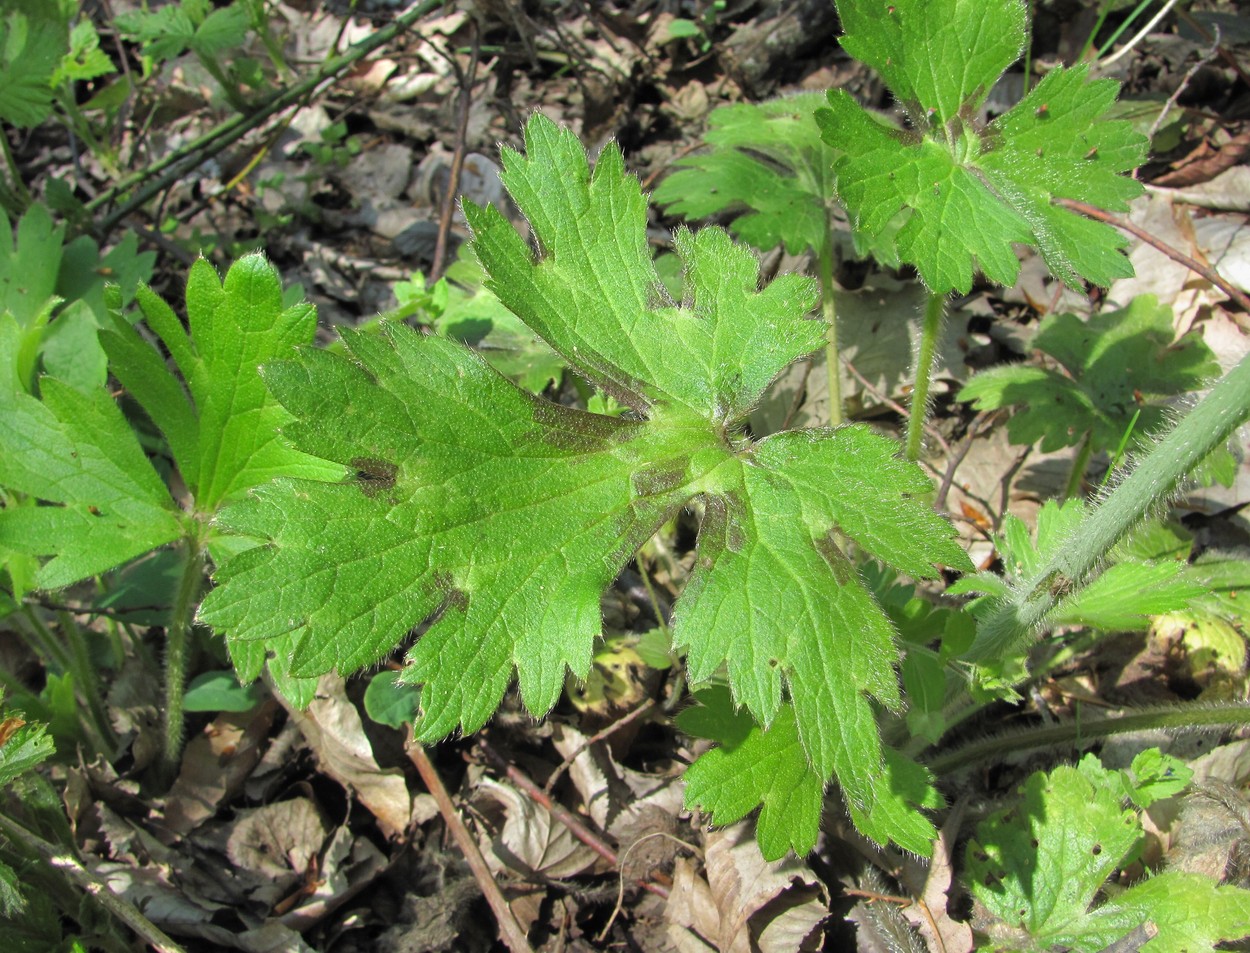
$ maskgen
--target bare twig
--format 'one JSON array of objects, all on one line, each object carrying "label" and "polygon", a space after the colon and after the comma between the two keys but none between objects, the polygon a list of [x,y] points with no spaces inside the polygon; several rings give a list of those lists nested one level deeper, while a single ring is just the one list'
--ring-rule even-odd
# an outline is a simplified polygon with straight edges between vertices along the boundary
[{"label": "bare twig", "polygon": [[87,894],[108,913],[122,922],[160,953],[184,953],[183,948],[146,917],[131,903],[113,892],[106,883],[86,868],[70,853],[39,837],[5,815],[0,814],[0,834],[38,856],[52,868],[59,871],[73,884]]},{"label": "bare twig", "polygon": [[[868,380],[849,360],[843,359],[842,363],[848,370],[860,383],[868,393],[888,408],[901,416],[905,421],[909,414],[908,409],[885,394]],[[927,422],[924,431],[935,440],[946,454],[951,453],[949,444],[938,430]]]},{"label": "bare twig", "polygon": [[956,471],[970,451],[974,441],[987,429],[992,416],[992,412],[981,412],[974,420],[967,433],[956,450],[950,457],[934,502],[934,508],[940,511],[945,509],[947,497],[952,486]]},{"label": "bare twig", "polygon": [[561,761],[543,788],[544,793],[550,795],[558,781],[580,755],[598,742],[606,739],[619,730],[652,710],[656,703],[654,699],[647,699],[645,702],[585,740]]},{"label": "bare twig", "polygon": [[[1202,68],[1219,54],[1221,39],[1219,28],[1216,24],[1215,33],[1211,47],[1192,65],[1165,103],[1159,114],[1153,122],[1147,134],[1148,138],[1152,140],[1168,114],[1198,72]],[[1133,170],[1135,178],[1137,170]]]},{"label": "bare twig", "polygon": [[502,894],[475,841],[469,833],[430,759],[420,743],[410,740],[406,745],[407,753],[436,802],[444,820],[465,857],[475,878],[496,918],[504,941],[512,953],[533,953],[527,937]]},{"label": "bare twig", "polygon": [[466,150],[467,130],[472,99],[472,91],[476,77],[480,54],[480,38],[476,21],[469,21],[472,28],[472,49],[468,70],[464,72],[453,56],[448,58],[457,77],[460,89],[455,147],[451,163],[448,184],[441,208],[435,247],[429,276],[431,281],[438,279],[442,274],[447,253],[448,242]]},{"label": "bare twig", "polygon": [[1174,248],[1135,224],[1089,204],[1069,199],[1057,199],[1058,204],[1071,210],[1106,223],[1127,232],[1198,274],[1219,288],[1242,308],[1250,313],[1250,297],[1219,275],[1215,270]]},{"label": "bare twig", "polygon": [[[620,869],[620,861],[616,852],[594,831],[551,798],[518,768],[510,763],[494,750],[485,740],[481,738],[478,745],[488,761],[507,776],[509,780],[547,810],[557,820],[564,824],[575,836],[616,869]],[[669,892],[666,887],[649,881],[637,880],[638,885],[659,897],[667,899]]]}]

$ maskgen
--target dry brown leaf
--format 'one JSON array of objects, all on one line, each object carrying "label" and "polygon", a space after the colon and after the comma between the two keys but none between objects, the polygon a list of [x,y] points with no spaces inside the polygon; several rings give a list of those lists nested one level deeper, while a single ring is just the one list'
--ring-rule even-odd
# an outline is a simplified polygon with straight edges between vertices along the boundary
[{"label": "dry brown leaf", "polygon": [[952,852],[962,818],[962,809],[952,811],[941,831],[932,851],[928,874],[919,900],[901,911],[903,915],[923,936],[930,949],[944,953],[968,953],[975,947],[970,925],[953,919],[947,909],[953,879]]},{"label": "dry brown leaf", "polygon": [[329,832],[328,826],[317,807],[310,799],[301,797],[239,812],[227,841],[227,854],[234,865],[274,881],[290,881],[302,877],[318,859]]},{"label": "dry brown leaf", "polygon": [[410,825],[433,817],[437,810],[429,796],[414,803],[401,770],[380,768],[375,760],[358,711],[345,694],[343,678],[329,674],[321,680],[316,697],[305,711],[287,707],[318,759],[321,770],[353,792],[373,814],[386,837],[400,837]]},{"label": "dry brown leaf", "polygon": [[791,855],[779,862],[765,862],[754,837],[753,826],[748,821],[706,834],[706,889],[697,881],[687,882],[689,863],[683,859],[678,861],[666,916],[678,926],[685,927],[723,953],[789,953],[820,949],[824,938],[821,923],[828,917],[828,895],[824,886],[805,863]]},{"label": "dry brown leaf", "polygon": [[497,872],[509,870],[533,881],[571,877],[593,865],[598,856],[575,837],[566,826],[554,820],[546,808],[512,786],[483,775],[474,786],[473,803],[476,809],[488,815],[502,815],[502,823],[493,834],[481,829],[478,835],[486,862]]},{"label": "dry brown leaf", "polygon": [[166,799],[164,813],[166,826],[176,834],[185,835],[216,814],[220,807],[241,790],[244,783],[259,762],[272,725],[277,703],[271,699],[249,711],[221,713],[196,737],[189,742],[183,755],[179,776]]}]

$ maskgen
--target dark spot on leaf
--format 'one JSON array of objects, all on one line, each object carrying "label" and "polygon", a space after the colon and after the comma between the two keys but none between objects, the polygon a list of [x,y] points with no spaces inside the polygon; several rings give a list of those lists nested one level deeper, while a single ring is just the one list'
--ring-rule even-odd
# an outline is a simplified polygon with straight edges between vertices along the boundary
[{"label": "dark spot on leaf", "polygon": [[1099,844],[1095,844],[1092,849],[1092,854],[1095,856],[1099,856],[1102,851],[1102,846]]},{"label": "dark spot on leaf", "polygon": [[443,572],[437,572],[434,576],[434,583],[443,595],[444,600],[436,614],[440,617],[447,608],[454,608],[461,611],[467,610],[469,600],[466,592],[456,586],[450,574]]},{"label": "dark spot on leaf", "polygon": [[829,566],[839,587],[850,585],[855,578],[855,572],[848,559],[828,534],[814,541],[816,547],[825,561]]},{"label": "dark spot on leaf", "polygon": [[362,493],[372,499],[381,492],[392,489],[395,485],[398,471],[396,465],[387,461],[371,457],[356,457],[351,460],[351,465],[356,471],[354,478]]},{"label": "dark spot on leaf", "polygon": [[769,658],[768,663],[769,667],[774,669],[778,667],[779,663],[778,659],[774,658]]},{"label": "dark spot on leaf", "polygon": [[684,458],[676,461],[669,461],[660,465],[648,467],[632,476],[633,489],[641,496],[653,496],[677,489],[687,481],[688,460]]}]

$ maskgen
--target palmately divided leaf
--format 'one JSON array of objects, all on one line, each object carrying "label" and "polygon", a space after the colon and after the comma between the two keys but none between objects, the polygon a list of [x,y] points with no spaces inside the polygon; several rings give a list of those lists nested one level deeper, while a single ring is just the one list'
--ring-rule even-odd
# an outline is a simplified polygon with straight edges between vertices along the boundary
[{"label": "palmately divided leaf", "polygon": [[290,418],[268,391],[257,370],[265,361],[290,355],[296,346],[309,343],[315,334],[316,314],[311,304],[283,308],[281,283],[275,270],[261,255],[248,255],[234,264],[223,281],[203,258],[192,266],[186,290],[189,335],[170,307],[149,289],[141,288],[137,297],[148,324],[162,339],[186,381],[186,390],[166,369],[164,360],[123,318],[115,317],[100,338],[110,358],[112,371],[141,404],[168,439],[174,458],[200,512],[212,513],[223,501],[236,498],[248,489],[277,476],[300,476],[317,479],[336,479],[342,470],[294,449],[279,436],[279,430]]},{"label": "palmately divided leaf", "polygon": [[1214,951],[1216,942],[1238,940],[1250,934],[1250,891],[1218,884],[1204,875],[1166,871],[1118,893],[1091,910],[1096,895],[1113,872],[1128,861],[1143,832],[1136,810],[1120,807],[1121,784],[1095,783],[1091,773],[1061,765],[1048,775],[1038,772],[1024,783],[1019,807],[998,812],[980,824],[967,852],[969,882],[975,896],[999,922],[989,925],[990,950],[1046,950],[1058,947],[1095,953],[1108,947],[1148,921],[1158,933],[1140,948],[1146,953]]},{"label": "palmately divided leaf", "polygon": [[835,527],[884,560],[917,576],[932,576],[934,563],[965,566],[968,558],[950,538],[946,525],[919,497],[929,486],[920,470],[894,457],[896,446],[858,425],[831,431],[786,432],[768,437],[753,448],[744,467],[723,470],[701,529],[696,567],[675,613],[674,645],[687,647],[687,664],[693,684],[707,680],[726,662],[736,703],[743,704],[767,727],[781,705],[783,681],[788,684],[804,746],[818,773],[836,773],[851,806],[862,808],[871,803],[882,755],[870,696],[890,707],[899,706],[892,627],[842,551],[830,539]]},{"label": "palmately divided leaf", "polygon": [[759,249],[768,250],[782,244],[792,255],[820,249],[831,240],[828,208],[835,200],[833,165],[838,154],[823,141],[813,114],[825,102],[821,93],[808,93],[755,104],[738,103],[716,109],[709,115],[709,128],[704,137],[711,150],[677,160],[678,170],[663,180],[652,197],[670,213],[689,219],[701,219],[723,211],[739,212],[730,226],[735,235]]},{"label": "palmately divided leaf", "polygon": [[[295,678],[354,669],[388,653],[422,622],[432,620],[410,651],[404,680],[422,683],[419,738],[477,729],[490,717],[515,673],[528,710],[543,715],[557,700],[568,672],[585,678],[600,629],[599,597],[635,552],[679,507],[700,495],[709,514],[698,541],[697,569],[676,609],[676,640],[688,646],[692,678],[703,682],[727,662],[734,698],[766,726],[776,721],[788,690],[803,751],[822,780],[836,772],[856,818],[868,818],[889,782],[870,699],[898,704],[891,626],[834,540],[835,531],[913,576],[932,576],[935,564],[969,566],[950,529],[920,498],[930,487],[919,468],[895,458],[896,444],[861,427],[779,434],[752,446],[728,428],[787,362],[824,344],[823,326],[806,318],[813,290],[804,278],[782,278],[760,291],[756,259],[719,229],[680,233],[676,243],[692,296],[683,306],[668,301],[646,252],[644,199],[614,146],[604,150],[592,176],[577,140],[538,115],[525,131],[529,153],[507,155],[505,181],[531,224],[542,253],[535,256],[498,212],[469,207],[475,245],[496,294],[580,372],[631,403],[646,419],[597,416],[553,404],[520,390],[460,344],[390,325],[380,334],[344,331],[345,356],[313,350],[267,368],[265,381],[296,420],[283,431],[301,451],[347,466],[353,475],[340,484],[284,479],[261,488],[222,515],[220,525],[264,542],[224,564],[200,614],[238,645],[263,645],[280,653]],[[894,803],[905,816],[919,787],[904,785]],[[872,837],[894,837],[893,819],[873,828]],[[257,651],[245,649],[248,666],[259,666]]]},{"label": "palmately divided leaf", "polygon": [[[108,569],[178,537],[182,531],[179,516],[166,489],[112,398],[102,387],[85,393],[47,376],[40,380],[42,401],[25,393],[9,374],[9,381],[0,384],[0,485],[28,496],[27,505],[12,505],[0,511],[0,548],[35,556],[53,556],[35,575],[35,584],[43,588],[58,588]],[[8,351],[19,341],[19,331],[11,315],[0,316],[0,360],[8,361]]]},{"label": "palmately divided leaf", "polygon": [[879,70],[911,119],[910,129],[898,129],[868,114],[841,89],[828,92],[829,108],[816,114],[826,142],[844,153],[836,166],[838,189],[855,229],[875,236],[902,223],[895,242],[900,259],[914,265],[932,292],[969,291],[975,268],[1000,284],[1014,283],[1018,268],[1011,242],[1035,245],[1057,277],[1072,285],[1083,279],[1103,285],[1132,272],[1120,250],[1127,242],[1106,224],[1088,220],[1056,204],[1057,199],[1075,199],[1118,211],[1143,190],[1140,183],[1120,175],[1143,161],[1148,143],[1128,122],[1103,120],[1119,89],[1114,80],[1087,81],[1087,66],[1053,70],[1020,103],[982,129],[975,115],[993,83],[1023,48],[1026,20],[1020,0],[901,0],[888,6],[865,0],[839,0],[838,7],[845,29],[844,48]]},{"label": "palmately divided leaf", "polygon": [[[408,630],[439,610],[441,616],[412,649],[408,679],[424,683],[422,737],[439,738],[456,728],[474,731],[494,712],[516,668],[527,708],[542,714],[556,702],[568,669],[582,676],[589,669],[593,639],[600,632],[599,596],[635,551],[687,497],[677,494],[686,480],[679,438],[642,425],[583,413],[546,402],[519,390],[460,344],[390,326],[382,336],[343,332],[349,358],[308,350],[299,364],[275,364],[266,374],[273,391],[300,420],[286,431],[304,449],[353,468],[354,478],[343,484],[280,482],[263,488],[223,517],[223,524],[272,541],[229,562],[200,614],[238,639],[268,639],[291,632],[298,640],[292,667],[295,675],[355,669],[389,652]],[[648,469],[646,459],[671,459],[668,468]],[[668,454],[656,443],[666,439],[677,446]]]},{"label": "palmately divided leaf", "polygon": [[684,407],[705,418],[726,422],[742,418],[784,366],[822,346],[824,326],[805,317],[816,302],[814,283],[800,276],[785,275],[758,291],[759,266],[749,249],[734,245],[722,230],[678,231],[673,242],[684,263],[688,300],[679,307],[670,299],[653,266],[646,240],[646,202],[636,179],[625,174],[620,149],[612,142],[603,149],[591,176],[583,148],[572,133],[537,115],[526,127],[526,155],[504,148],[502,178],[520,209],[525,209],[540,252],[533,254],[509,222],[495,208],[480,209],[466,203],[465,214],[474,232],[474,249],[490,276],[488,287],[581,374],[626,405],[642,411],[656,402]]},{"label": "palmately divided leaf", "polygon": [[1048,452],[1077,444],[1089,434],[1094,451],[1114,450],[1133,427],[1131,446],[1143,441],[1165,424],[1167,411],[1166,400],[1201,387],[1220,372],[1218,364],[1198,333],[1192,333],[1176,342],[1171,308],[1160,304],[1153,295],[1140,295],[1127,306],[1083,320],[1072,313],[1046,315],[1032,343],[1034,347],[1058,360],[1064,371],[1026,365],[1007,365],[978,373],[960,390],[959,400],[972,400],[978,410],[1017,406],[1007,425],[1012,443],[1029,444],[1041,441],[1041,450]]},{"label": "palmately divided leaf", "polygon": [[[792,849],[801,857],[815,847],[824,800],[825,776],[813,769],[798,735],[794,709],[784,704],[768,730],[761,729],[745,712],[735,711],[731,695],[722,685],[697,692],[698,705],[678,714],[677,727],[688,733],[717,741],[719,746],[703,754],[686,770],[686,806],[708,811],[717,825],[731,824],[758,808],[757,836],[764,858],[775,861]],[[925,769],[887,748],[874,785],[874,801],[866,807],[847,805],[858,829],[881,844],[891,841],[915,853],[927,856],[936,833],[929,820],[915,811],[915,805],[938,809],[942,803]]]}]

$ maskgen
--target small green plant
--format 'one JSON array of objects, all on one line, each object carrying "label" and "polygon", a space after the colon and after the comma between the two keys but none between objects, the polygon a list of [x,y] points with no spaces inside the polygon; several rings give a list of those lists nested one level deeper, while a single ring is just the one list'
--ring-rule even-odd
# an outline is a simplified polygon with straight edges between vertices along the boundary
[{"label": "small green plant", "polygon": [[[789,717],[817,777],[837,776],[855,820],[879,839],[906,835],[883,818],[911,811],[879,742],[870,699],[898,706],[890,625],[831,535],[835,530],[914,577],[932,577],[935,563],[968,569],[966,556],[922,499],[929,482],[915,466],[895,459],[893,443],[861,427],[778,434],[752,444],[737,426],[772,378],[790,362],[824,344],[824,325],[805,316],[815,301],[810,281],[790,275],[759,291],[756,259],[717,228],[677,235],[676,246],[685,266],[686,302],[670,301],[646,249],[644,198],[614,145],[604,150],[591,176],[584,151],[571,134],[538,115],[526,125],[526,155],[505,151],[503,177],[544,252],[537,260],[499,211],[465,207],[491,290],[584,377],[634,411],[634,420],[589,414],[536,399],[505,381],[460,345],[390,325],[383,336],[344,332],[349,359],[316,350],[266,369],[266,382],[298,420],[284,429],[298,447],[351,469],[347,482],[279,481],[259,490],[218,519],[235,532],[264,542],[221,565],[200,617],[226,633],[244,678],[256,677],[268,652],[290,660],[289,674],[307,680],[333,668],[348,673],[393,651],[409,629],[437,613],[437,620],[410,651],[404,679],[422,684],[421,740],[477,729],[491,716],[515,674],[530,712],[548,712],[564,686],[566,670],[585,678],[599,628],[599,596],[643,543],[679,508],[698,495],[707,509],[694,573],[680,601],[673,637],[694,683],[706,683],[725,665],[734,696],[764,726]],[[932,829],[920,818],[922,834],[907,843],[921,851]]]},{"label": "small green plant", "polygon": [[[0,790],[4,789],[51,756],[55,750],[45,725],[28,723],[22,713],[5,709],[0,715]],[[0,917],[11,918],[25,910],[30,903],[23,889],[19,875],[11,866],[0,859]]]},{"label": "small green plant", "polygon": [[263,84],[263,75],[257,62],[247,57],[236,56],[226,61],[221,54],[238,49],[244,44],[250,32],[255,31],[263,40],[271,60],[281,73],[286,69],[280,48],[269,32],[264,0],[236,0],[225,7],[216,7],[211,0],[180,0],[179,3],[119,14],[114,21],[123,36],[141,44],[144,77],[151,75],[156,67],[189,51],[218,84],[232,106],[241,112],[248,112],[249,105],[242,92],[243,85],[259,90]]},{"label": "small green plant", "polygon": [[907,437],[908,458],[918,457],[929,381],[946,293],[969,291],[976,269],[992,281],[1012,285],[1020,268],[1013,244],[1037,246],[1054,276],[1074,286],[1084,280],[1103,285],[1132,271],[1120,250],[1126,242],[1109,226],[1079,216],[1055,204],[1054,199],[1073,198],[1118,211],[1143,190],[1139,182],[1121,175],[1142,162],[1148,141],[1127,122],[1102,118],[1115,101],[1118,86],[1113,80],[1088,80],[1086,67],[1055,68],[1012,109],[982,128],[974,118],[1002,72],[1018,59],[1025,46],[1027,14],[1022,2],[897,4],[885,6],[860,0],[843,0],[837,4],[845,34],[842,47],[879,73],[903,111],[907,122],[901,127],[867,112],[842,89],[828,92],[828,107],[816,113],[826,141],[841,154],[835,165],[838,192],[855,231],[875,235],[890,234],[898,260],[913,265],[929,290]]},{"label": "small green plant", "polygon": [[669,26],[669,38],[674,39],[691,39],[697,41],[701,53],[707,53],[711,47],[710,32],[714,25],[718,16],[726,10],[727,0],[711,0],[703,4],[703,8],[696,20],[682,17],[671,19]]},{"label": "small green plant", "polygon": [[[6,555],[14,596],[20,599],[28,588],[57,589],[113,569],[156,548],[177,543],[182,550],[181,572],[167,633],[165,769],[171,771],[181,745],[185,668],[192,618],[202,588],[206,554],[219,561],[234,543],[222,540],[209,524],[212,516],[226,502],[280,473],[339,478],[344,469],[293,450],[276,433],[287,416],[265,389],[256,366],[312,339],[316,313],[307,305],[284,306],[276,273],[258,255],[235,264],[223,284],[204,260],[192,267],[187,289],[189,333],[164,301],[144,286],[136,294],[143,316],[182,373],[182,381],[171,373],[163,356],[116,310],[99,336],[111,370],[163,435],[190,502],[181,508],[101,379],[83,384],[54,375],[52,366],[30,386],[21,376],[24,332],[12,309],[0,315],[0,445],[0,487],[4,487],[5,507],[0,512],[0,554]],[[28,611],[28,634],[46,658],[51,639]]]},{"label": "small green plant", "polygon": [[[78,0],[13,0],[0,15],[0,119],[19,128],[35,127],[56,113],[63,119],[75,135],[107,163],[111,164],[111,153],[97,136],[97,130],[84,114],[98,106],[92,101],[80,107],[75,94],[74,83],[97,79],[117,71],[112,62],[99,48],[99,35],[88,17],[79,17]],[[0,146],[6,159],[8,183],[0,182],[0,208],[17,217],[32,203],[5,138],[0,137]]]},{"label": "small green plant", "polygon": [[301,149],[306,153],[320,166],[333,166],[341,169],[346,167],[362,148],[359,137],[349,134],[346,123],[341,120],[330,124],[319,132],[319,141],[309,140],[301,143]]},{"label": "small green plant", "polygon": [[1141,950],[1213,950],[1216,943],[1243,938],[1250,923],[1250,891],[1217,884],[1202,874],[1166,870],[1127,886],[1107,884],[1110,877],[1136,860],[1143,837],[1140,813],[1159,799],[1181,793],[1192,773],[1182,764],[1151,749],[1138,754],[1128,771],[1106,769],[1092,756],[1087,756],[1075,767],[1061,766],[1048,773],[1036,772],[1020,788],[1020,803],[998,811],[980,824],[966,851],[969,884],[979,907],[977,925],[985,950],[1036,951],[1062,948],[1095,953],[1139,931]]},{"label": "small green plant", "polygon": [[[967,712],[1022,686],[1037,627],[1048,620],[1089,628],[1139,626],[1149,612],[1210,607],[1245,577],[1204,568],[1118,544],[1250,412],[1250,359],[1240,365],[1136,463],[1103,502],[1044,506],[1035,538],[1009,518],[998,541],[1006,572],[970,575],[951,592],[980,595],[970,606],[934,605],[911,582],[974,569],[948,524],[930,509],[931,482],[893,441],[859,424],[750,437],[742,421],[781,369],[829,344],[827,323],[811,318],[817,283],[789,274],[761,287],[758,260],[720,228],[678,232],[674,243],[683,273],[681,300],[672,298],[646,244],[647,202],[614,143],[591,165],[573,134],[536,115],[525,127],[525,153],[505,149],[503,180],[535,236],[532,248],[497,209],[465,205],[482,274],[401,288],[401,309],[373,328],[345,330],[336,349],[313,348],[313,308],[285,299],[276,274],[258,255],[237,262],[222,282],[205,261],[192,266],[186,291],[188,327],[146,286],[134,292],[141,315],[127,315],[117,295],[98,335],[109,370],[127,396],[119,405],[97,370],[82,380],[61,369],[43,334],[54,286],[10,282],[0,322],[0,553],[32,646],[55,662],[55,643],[27,602],[30,593],[95,578],[162,546],[179,552],[168,628],[165,771],[179,749],[183,705],[246,706],[244,688],[217,672],[184,692],[187,645],[208,562],[215,578],[198,617],[224,634],[240,683],[262,675],[295,706],[310,703],[320,675],[378,664],[406,647],[405,667],[372,679],[365,704],[380,723],[414,725],[424,742],[484,726],[515,679],[528,711],[541,716],[600,659],[626,649],[602,642],[601,595],[638,551],[687,505],[702,511],[694,562],[660,656],[682,655],[696,704],[679,716],[682,729],[718,743],[687,769],[687,802],[723,824],[759,809],[758,840],[769,859],[814,846],[831,779],[857,828],[874,841],[927,855],[936,831],[925,811],[941,805],[934,779],[973,755],[929,752]],[[1122,177],[1143,146],[1122,124],[1099,122],[1115,86],[1057,69],[1013,111],[983,130],[971,116],[1024,41],[1024,9],[1017,1],[898,0],[893,5],[841,2],[847,48],[881,70],[912,119],[907,129],[881,122],[835,92],[817,118],[827,146],[819,146],[805,117],[802,150],[831,149],[836,190],[865,246],[915,266],[932,291],[926,333],[937,326],[946,292],[970,287],[975,269],[1004,282],[1016,276],[1010,241],[1036,244],[1063,280],[1108,280],[1128,268],[1114,234],[1054,206],[1056,196],[1119,204],[1138,187]],[[1106,802],[1169,786],[1168,768],[1141,763],[1131,775],[1057,772],[1026,795],[1046,816],[1045,877],[1019,859],[1028,839],[1000,817],[978,831],[979,899],[1017,938],[1040,947],[1117,939],[1136,904],[1090,903],[1129,848],[1107,832],[1108,859],[1070,870],[1049,851],[1081,817],[1080,798],[1129,829]],[[794,240],[817,250],[829,240],[828,180],[795,189],[801,162],[792,161],[787,205],[819,197]],[[539,396],[565,367],[598,389],[585,412]],[[1081,884],[1057,928],[1036,888],[1052,875]],[[490,344],[523,352],[536,334],[553,350],[537,370],[495,361]],[[1187,895],[1243,905],[1244,896],[1173,879]],[[760,205],[735,227],[781,236]],[[1207,723],[1245,723],[1245,705],[1208,713]],[[12,255],[42,246],[34,217]],[[1219,912],[1203,942],[1234,935]],[[439,333],[420,335],[399,321],[420,316]],[[741,113],[757,152],[759,113]],[[135,327],[140,318],[161,343],[158,351]],[[914,706],[904,717],[899,673]],[[785,166],[788,146],[763,156]]]},{"label": "small green plant", "polygon": [[485,276],[481,267],[466,246],[462,246],[459,256],[433,285],[427,287],[425,276],[417,273],[408,281],[397,283],[393,288],[399,303],[395,309],[380,316],[379,322],[411,320],[430,326],[436,333],[472,347],[499,372],[532,393],[542,393],[548,386],[561,381],[566,364],[563,359],[539,338],[483,284]]},{"label": "small green plant", "polygon": [[[978,410],[1019,407],[1007,422],[1010,442],[1027,445],[1040,442],[1043,452],[1079,445],[1066,495],[1075,496],[1093,453],[1144,447],[1167,419],[1166,401],[1199,388],[1218,374],[1218,363],[1195,331],[1174,342],[1171,308],[1160,306],[1152,296],[1141,296],[1122,309],[1105,312],[1084,322],[1074,314],[1047,315],[1031,344],[1057,362],[1058,368],[1015,365],[1001,366],[977,373],[960,392],[959,399],[972,401]],[[1218,463],[1225,483],[1231,482],[1236,463],[1226,451]]]}]

